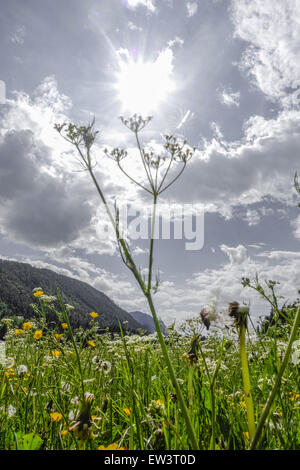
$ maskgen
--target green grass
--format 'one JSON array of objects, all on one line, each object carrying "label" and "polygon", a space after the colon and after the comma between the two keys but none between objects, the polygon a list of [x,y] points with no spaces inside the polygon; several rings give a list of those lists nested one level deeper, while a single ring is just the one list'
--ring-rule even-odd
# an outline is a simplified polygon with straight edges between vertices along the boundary
[{"label": "green grass", "polygon": [[[47,310],[45,305],[44,314],[32,320],[32,328],[16,335],[16,326],[11,324],[5,339],[7,363],[0,366],[0,449],[47,449],[51,450],[74,449],[94,450],[114,444],[130,450],[179,450],[192,448],[175,390],[171,384],[167,368],[156,336],[117,335],[112,339],[109,331],[98,336],[96,332],[96,320],[91,319],[89,331],[63,329],[64,315],[72,316],[72,312],[59,312],[60,321],[55,329],[49,329],[46,322]],[[242,450],[250,447],[238,339],[233,335],[231,340],[213,336],[198,344],[193,337],[179,335],[176,331],[171,331],[166,341],[169,356],[189,410],[195,433],[200,449]],[[299,365],[289,360],[266,422],[257,447],[261,449],[300,449],[299,421],[300,416]],[[246,343],[256,425],[272,389],[288,340],[295,314],[294,310],[289,312],[289,321],[277,331],[271,329],[268,334]],[[35,330],[43,330],[42,338],[35,339]],[[195,353],[191,354],[191,340]],[[56,334],[64,334],[60,339]],[[87,342],[92,337],[93,343]]]}]

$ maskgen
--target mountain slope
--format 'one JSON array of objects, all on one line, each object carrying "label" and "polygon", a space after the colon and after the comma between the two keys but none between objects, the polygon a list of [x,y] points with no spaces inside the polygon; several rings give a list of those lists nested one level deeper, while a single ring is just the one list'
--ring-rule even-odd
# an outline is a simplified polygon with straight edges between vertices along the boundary
[{"label": "mountain slope", "polygon": [[[138,311],[133,311],[135,312],[130,312],[130,315],[137,321],[143,325],[145,326],[143,327],[148,329],[150,333],[154,333],[156,330],[154,323],[154,322],[151,315]],[[161,327],[163,333],[166,333],[166,327],[164,323],[160,319],[160,323]]]},{"label": "mountain slope", "polygon": [[57,295],[57,287],[65,303],[73,305],[76,309],[69,312],[72,326],[77,327],[79,326],[86,327],[91,319],[88,314],[92,311],[99,313],[98,321],[100,327],[108,327],[112,330],[119,330],[118,322],[123,322],[127,320],[126,329],[135,330],[144,327],[124,310],[119,307],[107,296],[103,293],[83,282],[63,275],[58,274],[50,270],[36,268],[28,264],[11,261],[0,260],[0,305],[6,304],[6,314],[10,313],[28,318],[33,316],[33,310],[30,304],[37,301],[32,294],[32,290],[37,287],[41,287],[46,295]]}]

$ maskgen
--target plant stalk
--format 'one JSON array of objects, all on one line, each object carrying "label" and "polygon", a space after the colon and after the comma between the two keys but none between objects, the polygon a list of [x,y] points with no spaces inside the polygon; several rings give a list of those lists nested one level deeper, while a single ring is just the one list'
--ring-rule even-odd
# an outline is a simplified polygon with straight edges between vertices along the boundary
[{"label": "plant stalk", "polygon": [[245,399],[247,414],[248,427],[250,439],[252,439],[255,433],[255,427],[254,410],[252,397],[249,371],[247,355],[246,350],[246,343],[245,339],[246,331],[246,327],[243,323],[240,328],[239,334],[240,354],[242,369],[242,374],[244,389]]}]

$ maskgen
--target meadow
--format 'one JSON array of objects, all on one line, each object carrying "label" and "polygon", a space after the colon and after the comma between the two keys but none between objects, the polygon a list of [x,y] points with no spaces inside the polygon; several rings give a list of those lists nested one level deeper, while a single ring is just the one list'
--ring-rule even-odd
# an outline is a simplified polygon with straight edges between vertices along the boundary
[{"label": "meadow", "polygon": [[[2,319],[7,329],[4,343],[5,353],[0,367],[0,449],[63,450],[242,450],[246,449],[293,450],[300,448],[299,409],[299,341],[300,311],[299,302],[280,311],[275,291],[277,282],[269,280],[262,286],[259,280],[242,279],[242,286],[253,289],[272,305],[274,320],[264,332],[255,330],[251,324],[248,307],[232,301],[224,312],[217,312],[214,304],[204,308],[197,318],[186,321],[180,331],[170,328],[167,337],[163,335],[153,299],[160,286],[159,274],[154,282],[154,239],[157,203],[161,194],[178,180],[195,151],[175,136],[164,136],[164,151],[158,155],[142,147],[139,134],[152,119],[135,115],[128,119],[121,118],[124,125],[134,134],[146,180],[143,184],[127,174],[122,163],[128,151],[118,148],[103,151],[128,178],[152,198],[151,233],[149,239],[149,258],[146,278],[135,262],[129,242],[122,234],[117,203],[113,213],[94,171],[96,165],[90,152],[98,133],[94,128],[94,120],[85,127],[70,123],[56,124],[55,128],[64,139],[75,148],[81,167],[89,175],[114,230],[121,260],[133,275],[148,305],[156,330],[156,335],[126,334],[121,323],[118,335],[108,330],[99,331],[98,320],[104,312],[86,312],[89,328],[72,330],[70,321],[73,307],[64,302],[58,290],[56,296],[48,296],[42,287],[33,289],[34,319]],[[49,310],[55,313],[57,320],[54,324],[49,321]],[[294,186],[300,195],[300,189],[296,173]],[[210,328],[210,334],[203,338],[204,328]],[[178,172],[169,173],[174,165]]]},{"label": "meadow", "polygon": [[[193,448],[177,395],[169,375],[156,334],[124,334],[120,324],[120,334],[112,334],[109,330],[98,332],[97,321],[102,312],[86,312],[91,327],[72,331],[69,320],[72,314],[72,307],[61,302],[61,309],[57,309],[57,324],[47,324],[47,310],[53,308],[53,299],[39,290],[34,290],[35,316],[32,320],[18,318],[18,325],[8,318],[3,320],[8,328],[2,350],[5,345],[5,355],[0,364],[0,449],[64,450],[181,450]],[[232,450],[250,449],[250,441],[238,337],[236,330],[232,326],[232,320],[225,311],[221,334],[209,334],[203,341],[204,327],[201,317],[186,322],[181,333],[171,328],[164,340],[179,385],[186,403],[199,449]],[[261,433],[257,448],[262,449],[296,450],[300,448],[299,340],[292,344],[291,354]],[[258,422],[272,389],[289,340],[297,308],[291,308],[286,311],[286,323],[273,325],[263,335],[249,328],[246,350],[249,365],[255,422]]]}]

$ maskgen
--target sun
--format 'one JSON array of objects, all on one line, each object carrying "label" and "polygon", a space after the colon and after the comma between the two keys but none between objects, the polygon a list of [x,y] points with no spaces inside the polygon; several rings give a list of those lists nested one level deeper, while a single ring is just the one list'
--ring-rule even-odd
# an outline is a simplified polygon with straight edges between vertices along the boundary
[{"label": "sun", "polygon": [[118,97],[121,103],[123,112],[124,111],[145,115],[157,110],[162,103],[167,100],[168,94],[174,90],[174,84],[171,77],[172,73],[172,58],[168,50],[161,53],[155,62],[145,62],[142,60],[136,60],[129,58],[125,61],[119,61],[120,69],[118,74],[116,87],[118,92]]}]

